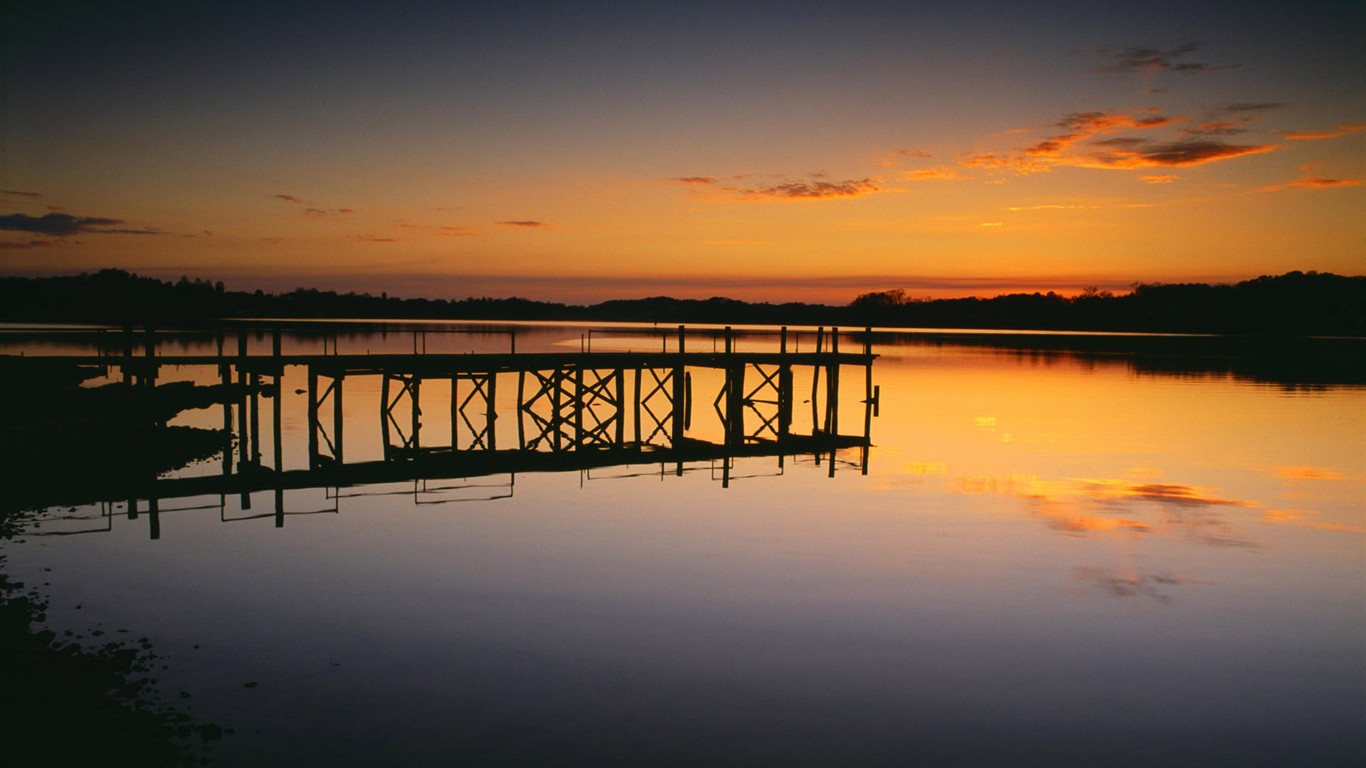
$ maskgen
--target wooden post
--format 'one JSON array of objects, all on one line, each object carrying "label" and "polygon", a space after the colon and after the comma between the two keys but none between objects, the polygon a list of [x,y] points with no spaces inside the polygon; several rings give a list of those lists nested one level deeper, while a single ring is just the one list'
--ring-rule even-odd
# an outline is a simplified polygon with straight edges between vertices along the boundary
[{"label": "wooden post", "polygon": [[459,409],[458,388],[458,377],[454,375],[450,377],[450,405],[449,410],[450,432],[450,442],[452,451],[458,450],[458,420],[460,408]]},{"label": "wooden post", "polygon": [[[826,403],[825,430],[828,434],[838,434],[837,418],[838,408],[838,381],[839,365],[836,358],[827,364],[827,381],[826,385],[827,395]],[[832,355],[838,354],[838,344],[839,336],[837,327],[832,327],[830,335],[830,351]]]},{"label": "wooden post", "polygon": [[382,372],[380,411],[382,445],[384,458],[388,459],[390,455],[390,434],[389,423],[390,419],[389,406],[390,378],[388,372]]},{"label": "wooden post", "polygon": [[692,399],[692,381],[690,372],[685,372],[684,377],[684,429],[690,429],[691,425]]},{"label": "wooden post", "polygon": [[259,399],[261,376],[257,373],[251,373],[250,405],[250,441],[252,448],[252,462],[259,466],[261,457],[260,449],[259,410]]},{"label": "wooden post", "polygon": [[230,367],[223,358],[221,346],[222,338],[220,334],[220,384],[223,392],[222,401],[224,441],[223,452],[223,476],[231,475],[232,465],[232,407],[228,397],[231,386],[231,380]]},{"label": "wooden post", "polygon": [[488,374],[487,385],[486,419],[487,427],[487,439],[486,444],[489,451],[496,451],[496,403],[495,399],[497,374],[494,370]]},{"label": "wooden post", "polygon": [[420,405],[420,379],[415,372],[410,378],[409,392],[411,404],[411,446],[415,455],[420,447],[420,416],[421,412]]},{"label": "wooden post", "polygon": [[131,385],[132,381],[132,365],[134,345],[133,330],[131,324],[125,324],[123,332],[124,350],[123,356],[124,360],[122,367],[122,377],[124,385]]},{"label": "wooden post", "polygon": [[625,401],[624,368],[620,368],[616,370],[616,416],[615,447],[619,448],[623,446],[624,441]]},{"label": "wooden post", "polygon": [[[283,396],[282,391],[282,377],[278,372],[275,378],[275,394],[273,400],[273,465],[277,476],[283,472],[282,405]],[[313,416],[316,422],[316,410]]]},{"label": "wooden post", "polygon": [[790,365],[785,363],[780,366],[778,378],[778,408],[779,412],[778,421],[779,441],[786,439],[790,434],[793,412],[793,401],[794,391],[793,377]]},{"label": "wooden post", "polygon": [[334,452],[335,464],[339,466],[343,463],[343,426],[344,422],[343,411],[343,389],[344,373],[338,370],[335,374],[333,390],[334,406]]},{"label": "wooden post", "polygon": [[[310,468],[316,469],[320,463],[318,431],[319,427],[318,409],[320,404],[318,400],[318,374],[311,364],[308,368],[308,416],[307,420],[309,433],[308,441],[309,461]],[[281,398],[277,392],[277,401]]]},{"label": "wooden post", "polygon": [[147,390],[154,389],[158,372],[158,368],[155,362],[155,330],[149,326],[145,328],[145,337],[144,341],[145,347],[146,366],[141,383]]},{"label": "wooden post", "polygon": [[727,444],[738,445],[744,443],[743,410],[744,381],[746,366],[745,363],[727,365],[727,395],[726,400]]},{"label": "wooden post", "polygon": [[583,417],[583,412],[585,405],[583,393],[583,370],[581,366],[576,366],[574,370],[575,392],[572,406],[575,433],[574,438],[574,446],[576,450],[582,447]]},{"label": "wooden post", "polygon": [[641,412],[642,414],[642,394],[641,390],[642,382],[642,369],[638,367],[634,369],[634,400],[633,404],[634,442],[638,447],[642,441]]},{"label": "wooden post", "polygon": [[518,386],[516,406],[518,433],[518,446],[519,450],[525,450],[526,446],[524,424],[524,414],[525,370],[518,370]]},{"label": "wooden post", "polygon": [[[672,375],[672,422],[671,447],[677,450],[681,446],[685,430],[685,368],[681,363],[673,368]],[[680,353],[682,344],[682,326],[680,326]]]},{"label": "wooden post", "polygon": [[551,394],[552,410],[550,425],[553,431],[552,442],[553,450],[558,451],[562,449],[563,401],[563,386],[567,375],[563,370],[558,368],[551,372],[551,382],[552,390]]}]

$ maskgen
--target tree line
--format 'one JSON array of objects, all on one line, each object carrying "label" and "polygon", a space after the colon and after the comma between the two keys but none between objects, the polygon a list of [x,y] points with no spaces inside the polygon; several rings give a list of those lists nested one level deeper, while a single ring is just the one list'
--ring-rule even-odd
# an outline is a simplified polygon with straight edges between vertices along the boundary
[{"label": "tree line", "polygon": [[509,298],[423,299],[300,288],[280,293],[228,291],[221,282],[183,278],[169,282],[112,269],[72,276],[0,278],[0,320],[8,322],[80,322],[126,324],[194,325],[247,317],[318,318],[601,321],[870,326],[901,327],[1323,335],[1366,336],[1366,277],[1297,271],[1230,284],[1135,284],[1131,292],[1119,295],[1091,288],[1071,297],[1052,292],[1007,294],[992,298],[916,299],[899,289],[863,293],[846,305],[747,302],[718,297],[702,300],[655,297],[577,305]]}]

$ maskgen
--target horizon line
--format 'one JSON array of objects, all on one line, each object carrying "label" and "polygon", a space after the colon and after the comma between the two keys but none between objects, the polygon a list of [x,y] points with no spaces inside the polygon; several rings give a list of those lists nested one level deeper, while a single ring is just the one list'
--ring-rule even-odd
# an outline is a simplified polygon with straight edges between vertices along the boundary
[{"label": "horizon line", "polygon": [[[219,278],[177,270],[154,269],[140,272],[129,269],[109,267],[96,270],[9,272],[0,276],[29,279],[67,278],[113,271],[174,284],[182,279],[224,284],[225,290],[250,294],[258,290],[275,296],[309,290],[396,299],[420,299],[453,302],[468,300],[517,300],[585,307],[609,302],[666,299],[681,301],[721,299],[751,303],[847,306],[864,294],[902,291],[908,300],[990,299],[1013,295],[1056,294],[1068,297],[1083,295],[1089,288],[1126,296],[1139,286],[1177,285],[1181,284],[1230,285],[1255,279],[1299,273],[1336,275],[1328,271],[1292,269],[1282,273],[1247,276],[1192,276],[1173,279],[1139,280],[1077,276],[1045,277],[963,277],[943,276],[899,277],[887,275],[768,278],[752,277],[705,279],[681,277],[646,278],[566,276],[498,275],[451,276],[423,274],[329,276],[310,285],[299,284],[299,276],[227,276]],[[843,289],[855,294],[834,304],[827,299],[793,297],[739,298],[722,293],[729,288],[740,292],[773,294],[787,287],[794,294],[821,289],[824,294]],[[485,291],[433,291],[433,283],[453,283],[485,287]],[[601,298],[569,298],[578,290],[616,293],[636,288],[632,295],[612,295]],[[229,280],[255,282],[249,289],[227,285]],[[975,290],[989,290],[994,288],[1001,290],[994,295],[965,292]],[[516,292],[518,286],[533,289],[525,295]],[[681,289],[682,296],[668,293],[669,288]],[[426,290],[403,291],[420,286]],[[1350,278],[1363,275],[1337,275]],[[503,290],[488,291],[496,286]]]}]

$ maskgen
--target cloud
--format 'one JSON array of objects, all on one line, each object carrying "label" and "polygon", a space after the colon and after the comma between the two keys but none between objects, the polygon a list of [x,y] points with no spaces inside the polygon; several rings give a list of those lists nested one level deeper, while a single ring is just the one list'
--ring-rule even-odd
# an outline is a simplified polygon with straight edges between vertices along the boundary
[{"label": "cloud", "polygon": [[38,198],[42,196],[40,193],[30,191],[8,190],[0,190],[0,194],[26,197],[33,198]]},{"label": "cloud", "polygon": [[286,194],[277,194],[272,197],[295,204],[302,204],[302,202],[297,196]]},{"label": "cloud", "polygon": [[165,233],[154,229],[119,228],[115,225],[124,224],[124,220],[109,218],[76,216],[63,213],[50,213],[39,217],[35,217],[20,213],[0,216],[0,231],[12,231],[27,232],[57,238],[73,236],[79,234],[116,234],[159,235]]},{"label": "cloud", "polygon": [[1109,74],[1133,74],[1152,73],[1166,71],[1189,75],[1232,69],[1240,65],[1212,65],[1204,62],[1182,61],[1186,56],[1198,50],[1200,44],[1192,42],[1166,49],[1148,45],[1140,45],[1113,52],[1104,48],[1096,49],[1107,56],[1108,63],[1097,67],[1096,71]]},{"label": "cloud", "polygon": [[1273,192],[1297,187],[1306,188],[1325,188],[1358,186],[1363,183],[1363,179],[1357,178],[1326,178],[1314,175],[1315,170],[1322,163],[1308,163],[1300,166],[1302,178],[1295,181],[1263,187],[1259,191],[1266,192]]},{"label": "cloud", "polygon": [[1214,110],[1216,112],[1233,113],[1260,112],[1276,110],[1290,105],[1286,102],[1236,102],[1219,107]]},{"label": "cloud", "polygon": [[[748,187],[720,183],[715,177],[705,176],[675,177],[671,181],[696,188],[706,188],[742,201],[844,198],[858,197],[885,191],[880,179],[871,177],[838,181],[827,181],[825,173],[812,173],[805,180],[781,182],[762,186]],[[751,174],[737,174],[725,178],[732,181],[750,178]]]},{"label": "cloud", "polygon": [[1040,204],[1028,206],[1012,206],[1006,209],[1013,212],[1024,211],[1047,210],[1062,210],[1092,208],[1096,206],[1077,204]]},{"label": "cloud", "polygon": [[349,238],[360,242],[389,243],[398,242],[398,238],[367,235],[354,235]]},{"label": "cloud", "polygon": [[1141,117],[1131,114],[1094,111],[1070,114],[1058,123],[1059,126],[1087,134],[1106,133],[1125,128],[1150,128],[1163,126],[1177,121],[1177,118],[1168,117],[1152,110],[1147,117]]},{"label": "cloud", "polygon": [[1234,122],[1224,121],[1209,122],[1174,135],[1174,139],[1163,140],[1124,135],[1109,135],[1123,130],[1146,131],[1167,127],[1183,122],[1185,118],[1166,115],[1156,109],[1137,113],[1083,112],[1069,114],[1055,124],[1068,132],[1046,137],[1019,151],[960,155],[959,163],[966,167],[978,167],[990,170],[1011,170],[1021,175],[1048,171],[1057,166],[1111,169],[1190,166],[1247,155],[1274,151],[1278,146],[1266,144],[1236,144],[1223,141],[1217,136],[1241,132]]},{"label": "cloud", "polygon": [[1181,167],[1196,165],[1248,155],[1270,152],[1277,149],[1278,145],[1240,144],[1231,144],[1215,140],[1188,140],[1171,142],[1145,142],[1124,150],[1088,152],[1068,162],[1079,167],[1106,168]]},{"label": "cloud", "polygon": [[1051,171],[1050,166],[1032,159],[1021,153],[1009,154],[987,153],[974,154],[970,153],[960,153],[959,158],[960,164],[966,167],[982,168],[989,171],[998,170],[1012,170],[1021,175]]},{"label": "cloud", "polygon": [[915,149],[903,148],[889,151],[883,158],[875,163],[875,167],[888,168],[895,167],[904,159],[929,159],[932,157],[931,153],[921,150]]},{"label": "cloud", "polygon": [[1269,471],[1275,477],[1280,479],[1301,481],[1306,480],[1329,480],[1333,481],[1345,479],[1343,473],[1330,467],[1302,466],[1279,466],[1271,467]]},{"label": "cloud", "polygon": [[1129,146],[1142,143],[1142,139],[1130,137],[1116,137],[1091,141],[1098,135],[1108,134],[1125,129],[1141,130],[1162,127],[1177,121],[1177,119],[1159,114],[1151,114],[1145,117],[1124,113],[1084,112],[1070,114],[1058,122],[1058,126],[1067,129],[1069,133],[1048,137],[1023,151],[1027,155],[1043,158],[1051,158],[1060,156],[1077,144],[1086,141],[1102,146]]},{"label": "cloud", "polygon": [[1323,140],[1337,138],[1366,130],[1366,124],[1350,124],[1346,125],[1340,125],[1331,130],[1319,132],[1296,132],[1286,133],[1283,137],[1289,140]]},{"label": "cloud", "polygon": [[1246,133],[1247,129],[1241,126],[1247,123],[1247,119],[1238,121],[1220,120],[1203,123],[1197,126],[1183,129],[1182,134],[1188,137],[1213,136],[1232,136]]},{"label": "cloud", "polygon": [[305,216],[317,218],[341,215],[348,215],[354,213],[354,209],[347,208],[331,209],[310,208],[305,209],[303,212]]},{"label": "cloud", "polygon": [[793,199],[817,199],[824,198],[857,197],[882,191],[880,184],[873,178],[833,182],[814,179],[807,181],[795,181],[741,191],[743,195],[764,198]]},{"label": "cloud", "polygon": [[549,228],[551,225],[545,222],[534,220],[507,220],[495,222],[500,225],[525,228]]},{"label": "cloud", "polygon": [[934,168],[912,170],[905,172],[901,177],[907,180],[919,182],[923,181],[940,180],[950,180],[964,178],[956,169],[952,169],[945,166],[938,166]]},{"label": "cloud", "polygon": [[1293,188],[1309,188],[1314,189],[1359,186],[1363,184],[1363,179],[1357,178],[1322,178],[1312,177],[1291,182],[1263,187],[1260,191],[1265,192],[1273,192]]},{"label": "cloud", "polygon": [[25,242],[5,241],[0,241],[0,249],[7,250],[15,250],[35,248],[46,247],[54,244],[55,240],[30,240]]},{"label": "cloud", "polygon": [[1145,175],[1140,177],[1141,181],[1151,184],[1167,184],[1175,182],[1179,177],[1172,174],[1163,174],[1161,175]]},{"label": "cloud", "polygon": [[435,226],[419,224],[403,223],[394,225],[401,229],[415,230],[449,236],[473,236],[479,234],[478,229],[472,226],[462,225],[453,225]]}]

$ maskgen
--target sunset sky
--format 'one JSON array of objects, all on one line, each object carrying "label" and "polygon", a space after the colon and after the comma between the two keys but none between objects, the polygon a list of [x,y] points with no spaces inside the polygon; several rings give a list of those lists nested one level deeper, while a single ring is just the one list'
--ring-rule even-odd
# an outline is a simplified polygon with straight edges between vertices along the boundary
[{"label": "sunset sky", "polygon": [[1366,274],[1366,6],[1359,3],[929,3],[921,2],[531,3],[432,3],[84,2],[7,0],[1,11],[0,275],[62,274],[116,267],[158,277],[222,279],[230,289],[286,290],[299,286],[428,297],[515,296],[574,302],[659,295],[844,303],[862,291],[901,287],[914,296],[989,295],[1020,290],[1126,289],[1132,282],[1232,281],[1297,269]]}]

